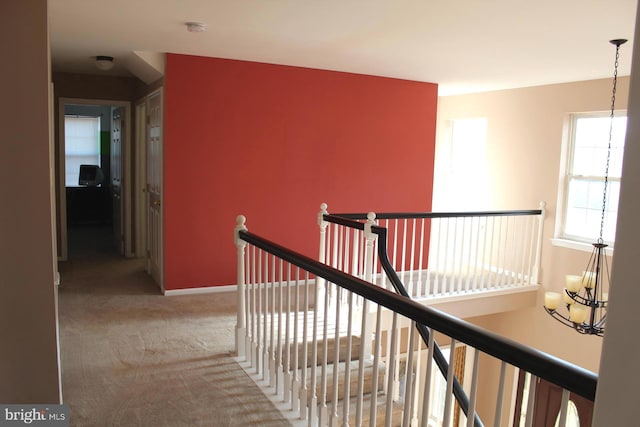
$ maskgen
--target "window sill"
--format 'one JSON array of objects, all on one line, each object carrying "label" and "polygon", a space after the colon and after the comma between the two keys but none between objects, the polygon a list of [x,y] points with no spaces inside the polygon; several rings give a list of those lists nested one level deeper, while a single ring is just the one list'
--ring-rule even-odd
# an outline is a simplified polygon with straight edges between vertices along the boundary
[{"label": "window sill", "polygon": [[[586,252],[592,252],[594,248],[592,244],[570,240],[558,238],[552,238],[551,241],[553,246],[557,246],[581,251]],[[609,256],[613,255],[613,246],[609,246],[605,248],[605,255]]]}]

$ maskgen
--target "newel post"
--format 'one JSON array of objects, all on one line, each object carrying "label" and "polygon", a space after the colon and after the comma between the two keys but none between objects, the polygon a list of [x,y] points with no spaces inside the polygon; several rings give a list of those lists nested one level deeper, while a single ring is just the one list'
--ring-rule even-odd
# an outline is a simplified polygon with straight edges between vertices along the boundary
[{"label": "newel post", "polygon": [[244,215],[238,215],[236,220],[237,224],[234,230],[234,239],[237,250],[237,318],[235,344],[236,356],[246,356],[245,342],[246,330],[245,307],[245,248],[248,243],[239,238],[239,231],[248,231],[245,225],[246,219]]},{"label": "newel post", "polygon": [[[374,284],[374,245],[377,235],[372,232],[372,226],[377,225],[375,219],[377,215],[373,212],[367,213],[367,221],[364,227],[365,244],[364,263],[364,280],[370,283]],[[362,360],[366,360],[372,355],[372,340],[368,338],[373,334],[372,327],[372,322],[365,321],[368,315],[369,309],[369,301],[365,298],[363,302],[363,311],[362,334],[363,339],[361,343],[361,356]]]},{"label": "newel post", "polygon": [[541,212],[539,219],[538,228],[538,234],[536,252],[535,257],[535,261],[533,271],[533,276],[531,282],[533,284],[538,284],[541,273],[541,256],[542,252],[543,230],[543,225],[545,217],[545,212],[546,202],[542,201],[539,205]]},{"label": "newel post", "polygon": [[[328,214],[326,203],[321,203],[320,207],[320,211],[318,214],[318,224],[320,229],[319,250],[319,262],[326,263],[326,237],[328,225],[328,222],[324,220],[324,215]],[[321,310],[327,302],[328,295],[325,288],[325,279],[320,277],[316,277],[316,306],[318,310]]]},{"label": "newel post", "polygon": [[324,220],[324,215],[328,215],[327,207],[329,206],[325,203],[321,203],[320,207],[320,211],[318,214],[318,224],[320,228],[319,254],[319,262],[325,263],[326,259],[326,233],[328,222]]},{"label": "newel post", "polygon": [[372,226],[377,225],[376,220],[375,222],[376,214],[373,212],[369,212],[367,215],[367,221],[364,227],[364,233],[366,241],[365,254],[364,276],[364,280],[373,283],[374,251],[374,243],[378,235],[372,232]]}]

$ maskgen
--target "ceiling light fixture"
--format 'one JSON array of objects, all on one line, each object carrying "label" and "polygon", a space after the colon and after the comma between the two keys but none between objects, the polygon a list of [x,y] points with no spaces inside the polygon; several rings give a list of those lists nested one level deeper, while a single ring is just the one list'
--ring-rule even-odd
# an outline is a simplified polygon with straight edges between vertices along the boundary
[{"label": "ceiling light fixture", "polygon": [[100,55],[95,57],[95,64],[98,69],[105,71],[107,71],[113,68],[114,64],[114,58],[110,56],[106,56]]},{"label": "ceiling light fixture", "polygon": [[[568,275],[565,279],[566,287],[561,294],[556,292],[545,292],[545,311],[562,324],[574,328],[578,333],[601,336],[604,334],[608,301],[608,292],[604,289],[609,287],[609,269],[605,249],[608,245],[604,243],[603,236],[607,197],[607,190],[612,139],[619,54],[619,47],[628,40],[622,39],[616,39],[610,41],[616,48],[610,115],[609,134],[605,172],[599,237],[596,243],[592,243],[594,248],[586,268],[582,275]],[[557,310],[563,300],[566,306],[569,315],[560,314]]]},{"label": "ceiling light fixture", "polygon": [[185,24],[189,32],[203,32],[206,30],[206,26],[204,23],[198,22],[187,22]]}]

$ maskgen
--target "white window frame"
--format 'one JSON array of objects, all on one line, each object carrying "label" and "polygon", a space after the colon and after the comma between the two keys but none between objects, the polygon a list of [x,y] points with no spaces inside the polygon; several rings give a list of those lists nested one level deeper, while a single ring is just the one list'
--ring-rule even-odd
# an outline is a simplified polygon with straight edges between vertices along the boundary
[{"label": "white window frame", "polygon": [[[92,146],[95,150],[88,151],[86,147],[82,147],[77,153],[69,154],[69,132],[65,131],[65,138],[67,138],[65,145],[65,187],[79,187],[78,179],[79,173],[79,164],[94,164],[101,167],[101,142],[100,137],[101,125],[99,116],[82,116],[70,114],[64,116],[64,125],[66,130],[68,121],[74,120],[83,121],[89,121],[94,122],[97,131],[95,138],[92,142]],[[78,167],[71,171],[68,169],[68,158],[85,158],[87,161],[73,161]],[[71,181],[68,179],[71,177]]]},{"label": "white window frame", "polygon": [[[598,230],[594,230],[594,234],[593,238],[589,238],[564,234],[567,212],[567,206],[569,194],[569,186],[571,179],[569,172],[572,166],[573,158],[575,152],[574,145],[575,130],[577,120],[583,118],[595,117],[599,118],[606,117],[610,117],[610,111],[604,112],[574,113],[567,116],[564,127],[558,193],[554,238],[552,240],[553,245],[591,252],[593,249],[593,244],[598,236]],[[614,113],[615,118],[628,116],[626,110],[616,110]],[[614,243],[613,241],[605,241],[609,246],[605,249],[608,255],[612,254]],[[620,178],[608,176],[609,182],[620,182]],[[592,177],[604,179],[604,169],[601,175],[595,175]]]}]

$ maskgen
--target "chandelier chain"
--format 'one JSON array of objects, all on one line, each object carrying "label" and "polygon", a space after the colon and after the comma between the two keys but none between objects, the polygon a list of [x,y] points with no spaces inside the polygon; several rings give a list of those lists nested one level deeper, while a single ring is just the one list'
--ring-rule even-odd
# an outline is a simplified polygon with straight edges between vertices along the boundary
[{"label": "chandelier chain", "polygon": [[613,84],[611,100],[609,132],[606,163],[604,179],[604,185],[601,218],[599,238],[598,243],[603,243],[603,232],[605,219],[606,209],[608,178],[610,163],[612,138],[613,132],[613,126],[615,105],[617,85],[617,79],[619,60],[619,53],[620,45],[616,43],[616,50],[614,68]]}]

